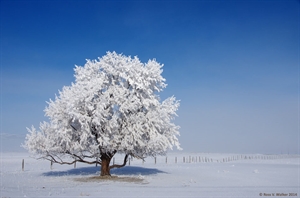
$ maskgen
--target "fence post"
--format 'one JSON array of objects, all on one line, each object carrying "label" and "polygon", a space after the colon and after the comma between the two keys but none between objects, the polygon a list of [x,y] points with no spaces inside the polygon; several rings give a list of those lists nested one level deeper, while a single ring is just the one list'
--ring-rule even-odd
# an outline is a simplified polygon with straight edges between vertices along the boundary
[{"label": "fence post", "polygon": [[76,162],[75,160],[74,167],[75,169],[76,167]]},{"label": "fence post", "polygon": [[24,171],[24,158],[22,161],[22,171]]},{"label": "fence post", "polygon": [[52,160],[50,164],[50,168],[52,171],[53,162]]},{"label": "fence post", "polygon": [[167,155],[166,157],[166,165],[167,163]]},{"label": "fence post", "polygon": [[154,157],[155,163],[156,165],[157,162],[156,157]]},{"label": "fence post", "polygon": [[177,157],[175,157],[175,163],[177,163]]}]

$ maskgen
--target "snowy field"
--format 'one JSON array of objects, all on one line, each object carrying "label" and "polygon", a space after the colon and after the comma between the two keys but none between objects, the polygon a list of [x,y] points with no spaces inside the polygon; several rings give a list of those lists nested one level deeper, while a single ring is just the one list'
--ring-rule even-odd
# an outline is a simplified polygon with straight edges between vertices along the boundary
[{"label": "snowy field", "polygon": [[[77,164],[75,169],[73,165],[63,165],[53,164],[52,169],[49,161],[31,159],[27,153],[1,153],[1,198],[16,197],[186,197],[184,198],[194,197],[299,197],[300,193],[299,188],[299,156],[293,155],[259,155],[223,154],[183,153],[172,153],[168,154],[166,163],[166,157],[157,157],[156,162],[154,158],[148,157],[144,163],[140,160],[134,159],[126,167],[119,169],[114,169],[111,171],[112,175],[117,176],[110,180],[98,179],[99,167],[95,167],[95,165]],[[116,156],[115,163],[122,163],[122,156]],[[22,159],[24,159],[24,171],[22,171]]]}]

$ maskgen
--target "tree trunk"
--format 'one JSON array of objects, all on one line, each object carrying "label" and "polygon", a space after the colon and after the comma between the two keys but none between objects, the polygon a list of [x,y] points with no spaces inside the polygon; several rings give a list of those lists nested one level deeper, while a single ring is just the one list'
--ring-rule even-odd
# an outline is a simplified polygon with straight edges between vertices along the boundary
[{"label": "tree trunk", "polygon": [[101,157],[101,172],[100,176],[110,176],[110,168],[109,163],[110,165],[111,157],[109,155],[105,154],[104,153]]},{"label": "tree trunk", "polygon": [[124,159],[124,161],[122,165],[117,165],[115,164],[111,166],[109,166],[110,162],[112,158],[116,152],[115,152],[111,154],[109,153],[107,154],[105,153],[101,155],[101,171],[100,176],[111,176],[110,174],[110,170],[114,168],[120,168],[125,166],[127,162],[128,156],[129,156],[127,153]]}]

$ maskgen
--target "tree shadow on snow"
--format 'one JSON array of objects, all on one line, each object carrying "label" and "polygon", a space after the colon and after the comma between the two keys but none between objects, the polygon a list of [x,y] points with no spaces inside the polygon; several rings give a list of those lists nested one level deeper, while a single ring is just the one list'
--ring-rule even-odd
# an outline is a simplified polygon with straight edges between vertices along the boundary
[{"label": "tree shadow on snow", "polygon": [[111,170],[111,174],[120,175],[151,175],[161,173],[166,173],[166,172],[153,168],[148,168],[132,166],[128,166],[121,168],[117,169],[113,169]]},{"label": "tree shadow on snow", "polygon": [[[166,173],[166,172],[153,168],[148,168],[132,166],[128,166],[121,168],[117,169],[113,169],[110,171],[112,175],[120,175],[124,176],[129,175],[151,175],[161,173]],[[77,168],[71,169],[64,171],[52,171],[46,172],[41,175],[45,176],[53,176],[60,177],[58,176],[81,175],[100,175],[100,167],[84,167],[80,168]]]}]

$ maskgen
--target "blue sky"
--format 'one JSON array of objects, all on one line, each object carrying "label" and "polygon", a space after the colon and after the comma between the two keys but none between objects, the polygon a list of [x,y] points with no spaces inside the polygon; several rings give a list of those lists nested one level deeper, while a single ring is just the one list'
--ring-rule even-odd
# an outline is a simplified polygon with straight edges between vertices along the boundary
[{"label": "blue sky", "polygon": [[[126,55],[137,56],[144,62],[154,58],[165,65],[163,75],[167,80],[168,86],[161,96],[163,98],[174,95],[181,100],[179,115],[175,122],[181,126],[181,134],[180,141],[185,151],[204,152],[267,153],[295,153],[299,151],[299,1],[293,0],[262,1],[251,0],[173,1],[169,0],[161,1],[85,1],[81,0],[47,1],[28,0],[30,1],[1,0],[1,131],[2,150],[15,150],[27,132],[25,128],[34,125],[38,127],[40,121],[46,120],[43,111],[48,100],[54,97],[64,85],[70,85],[73,80],[73,65],[84,65],[86,59],[95,59],[104,55],[109,50]],[[7,143],[14,138],[16,143]]]}]

